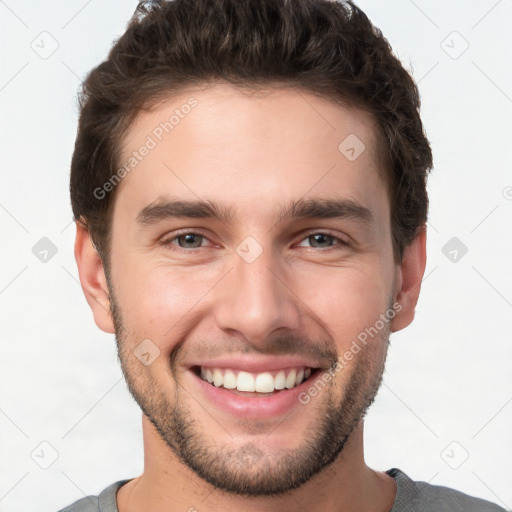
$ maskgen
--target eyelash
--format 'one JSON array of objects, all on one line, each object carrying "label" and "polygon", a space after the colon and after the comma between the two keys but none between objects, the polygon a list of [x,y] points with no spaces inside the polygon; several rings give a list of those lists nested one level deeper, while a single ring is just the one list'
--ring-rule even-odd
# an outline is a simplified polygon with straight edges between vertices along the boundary
[{"label": "eyelash", "polygon": [[[300,243],[314,235],[321,235],[328,236],[339,243],[328,248],[324,248],[306,247],[308,249],[317,250],[324,253],[327,253],[348,247],[349,243],[341,238],[328,231],[311,231],[303,236],[300,241]],[[192,252],[190,251],[206,248],[201,246],[195,248],[184,248],[172,242],[176,240],[180,237],[190,234],[201,237],[211,242],[207,236],[195,231],[186,230],[184,231],[175,233],[173,237],[162,240],[161,244],[167,247],[175,246],[171,249],[186,252]]]}]

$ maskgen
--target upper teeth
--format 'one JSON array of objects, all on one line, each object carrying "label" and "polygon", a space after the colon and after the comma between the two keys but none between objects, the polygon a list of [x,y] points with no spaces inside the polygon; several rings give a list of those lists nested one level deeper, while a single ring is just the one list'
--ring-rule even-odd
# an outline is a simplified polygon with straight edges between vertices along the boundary
[{"label": "upper teeth", "polygon": [[201,367],[201,378],[218,387],[222,386],[227,389],[236,389],[239,391],[268,393],[277,390],[290,389],[300,384],[310,376],[312,371],[311,368],[297,368],[281,370],[274,372],[266,372],[254,374],[247,372],[227,369],[211,368],[205,368]]}]

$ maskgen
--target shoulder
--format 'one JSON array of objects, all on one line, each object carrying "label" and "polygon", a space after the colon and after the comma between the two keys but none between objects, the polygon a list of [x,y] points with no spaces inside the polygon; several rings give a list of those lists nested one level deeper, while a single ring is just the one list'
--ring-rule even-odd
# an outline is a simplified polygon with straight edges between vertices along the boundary
[{"label": "shoulder", "polygon": [[59,512],[98,512],[99,508],[99,501],[98,496],[88,496],[79,500],[60,510]]},{"label": "shoulder", "polygon": [[88,496],[81,499],[60,510],[59,512],[118,512],[116,501],[116,495],[119,488],[130,480],[122,480],[112,484],[106,488],[97,496]]},{"label": "shoulder", "polygon": [[397,494],[393,508],[391,512],[507,512],[503,508],[495,504],[482,499],[470,496],[457,490],[442,486],[433,485],[420,481],[414,481],[403,472],[397,468],[393,468],[386,472],[395,479],[397,483]]}]

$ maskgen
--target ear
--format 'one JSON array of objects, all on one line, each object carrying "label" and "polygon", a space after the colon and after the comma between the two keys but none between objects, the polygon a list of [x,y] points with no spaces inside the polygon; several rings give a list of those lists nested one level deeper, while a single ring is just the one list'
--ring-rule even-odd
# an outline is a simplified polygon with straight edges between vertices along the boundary
[{"label": "ear", "polygon": [[406,247],[402,261],[397,270],[395,285],[395,302],[401,306],[396,308],[397,313],[391,322],[391,332],[396,332],[406,327],[413,321],[422,281],[426,265],[426,227],[422,226],[416,236],[408,247]]},{"label": "ear", "polygon": [[80,221],[76,221],[76,235],[74,252],[78,267],[80,282],[87,301],[93,313],[95,322],[100,329],[108,333],[113,333],[115,332],[110,309],[110,302],[107,284],[102,261],[92,242],[89,231],[86,225]]}]

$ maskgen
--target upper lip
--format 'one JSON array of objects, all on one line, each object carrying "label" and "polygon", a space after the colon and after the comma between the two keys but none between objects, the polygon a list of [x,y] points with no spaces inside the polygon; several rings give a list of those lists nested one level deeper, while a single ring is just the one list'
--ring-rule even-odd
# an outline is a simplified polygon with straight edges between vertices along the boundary
[{"label": "upper lip", "polygon": [[257,356],[253,355],[249,356],[238,355],[233,356],[210,359],[199,360],[187,366],[190,368],[201,366],[207,368],[231,369],[253,373],[259,373],[267,371],[274,371],[289,368],[298,368],[302,367],[319,368],[322,366],[319,361],[308,358],[297,356],[281,356],[277,357],[265,356]]}]

